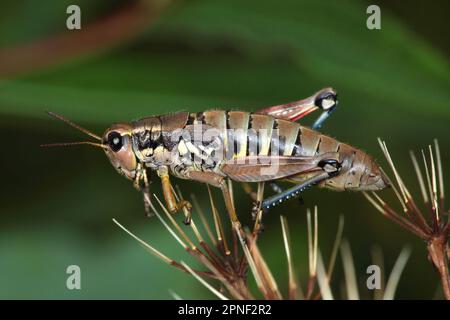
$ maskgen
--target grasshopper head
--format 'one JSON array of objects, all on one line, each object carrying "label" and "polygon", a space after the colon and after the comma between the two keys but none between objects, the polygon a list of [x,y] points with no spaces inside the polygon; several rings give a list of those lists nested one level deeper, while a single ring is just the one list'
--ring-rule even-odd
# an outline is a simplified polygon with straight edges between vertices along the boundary
[{"label": "grasshopper head", "polygon": [[102,144],[105,146],[104,150],[111,163],[118,172],[128,178],[134,180],[136,176],[137,162],[132,146],[131,134],[132,126],[129,124],[124,123],[114,124],[114,125],[107,129],[102,139]]},{"label": "grasshopper head", "polygon": [[136,178],[138,164],[132,147],[131,138],[132,126],[131,124],[123,123],[115,124],[106,130],[105,134],[101,137],[92,132],[69,120],[63,116],[53,112],[46,112],[51,116],[82,132],[98,141],[98,142],[87,141],[69,142],[45,144],[40,145],[44,147],[62,147],[80,145],[88,145],[100,148],[104,150],[110,161],[119,173],[132,180]]}]

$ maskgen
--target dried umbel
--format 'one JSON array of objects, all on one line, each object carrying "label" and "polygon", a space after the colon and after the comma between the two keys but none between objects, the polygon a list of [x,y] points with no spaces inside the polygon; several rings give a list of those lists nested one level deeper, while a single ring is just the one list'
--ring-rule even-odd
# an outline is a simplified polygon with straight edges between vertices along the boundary
[{"label": "dried umbel", "polygon": [[[189,273],[197,279],[216,296],[221,299],[331,299],[335,297],[332,292],[330,282],[338,252],[340,248],[345,276],[346,298],[351,299],[359,299],[357,279],[349,244],[345,241],[341,242],[344,222],[342,216],[339,222],[336,238],[327,269],[324,265],[318,246],[318,214],[316,206],[313,212],[307,211],[309,277],[305,286],[300,285],[294,265],[287,220],[281,215],[282,236],[288,271],[288,293],[282,294],[277,280],[272,273],[257,244],[260,233],[262,211],[257,215],[255,223],[251,231],[238,228],[233,228],[227,223],[222,223],[221,219],[225,214],[220,215],[216,206],[210,189],[208,188],[210,199],[213,222],[209,223],[207,218],[195,198],[193,196],[194,212],[198,214],[208,237],[204,238],[196,224],[196,217],[194,216],[189,226],[178,223],[159,199],[155,196],[156,201],[162,209],[152,208],[161,222],[178,243],[206,269],[196,270],[182,261],[178,262],[168,257],[133,234],[115,220],[116,224],[128,233],[153,254],[165,262],[177,268]],[[409,255],[409,250],[403,250],[397,261],[385,287],[380,290],[375,290],[375,298],[393,299],[398,281]],[[258,290],[253,293],[248,284],[250,275],[255,280]],[[382,266],[380,254],[377,250],[374,256],[374,263]],[[259,183],[257,197],[262,198],[264,183]],[[232,185],[229,183],[229,192],[233,195]],[[178,200],[182,200],[181,194],[177,192]],[[175,298],[179,298],[178,294],[172,293]],[[190,214],[185,210],[185,215]]]},{"label": "dried umbel", "polygon": [[392,159],[385,142],[379,139],[380,145],[391,169],[392,169],[395,179],[395,184],[391,182],[393,189],[400,203],[403,212],[398,212],[394,208],[375,193],[364,193],[368,200],[385,216],[425,241],[429,255],[430,260],[439,272],[443,290],[446,299],[450,300],[449,266],[448,261],[450,252],[448,245],[450,233],[450,229],[449,210],[445,210],[445,196],[442,163],[439,146],[437,140],[434,141],[434,148],[430,145],[427,151],[422,150],[423,169],[422,170],[414,153],[410,151],[410,154],[417,178],[423,200],[425,211],[420,208],[404,183],[397,170]]}]

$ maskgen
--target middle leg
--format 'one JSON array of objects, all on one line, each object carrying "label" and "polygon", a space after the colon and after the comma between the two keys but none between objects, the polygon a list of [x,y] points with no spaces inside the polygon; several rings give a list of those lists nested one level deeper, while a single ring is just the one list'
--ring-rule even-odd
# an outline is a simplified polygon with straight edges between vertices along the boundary
[{"label": "middle leg", "polygon": [[240,229],[240,223],[237,216],[233,203],[229,189],[225,178],[217,174],[210,172],[191,171],[187,175],[189,179],[209,184],[213,186],[221,189],[225,204],[226,207],[233,225]]}]

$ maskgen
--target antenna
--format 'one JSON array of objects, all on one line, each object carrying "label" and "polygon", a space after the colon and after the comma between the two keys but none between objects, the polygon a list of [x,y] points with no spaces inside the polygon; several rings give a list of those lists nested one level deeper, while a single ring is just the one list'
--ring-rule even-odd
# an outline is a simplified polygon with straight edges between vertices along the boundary
[{"label": "antenna", "polygon": [[107,146],[103,144],[87,141],[82,141],[80,142],[76,142],[58,143],[42,144],[39,146],[44,147],[63,147],[79,145],[89,145],[97,147],[104,149],[107,149]]},{"label": "antenna", "polygon": [[[76,124],[62,116],[56,113],[48,111],[46,111],[47,114],[55,118],[64,122],[70,126],[94,138],[97,140],[102,141],[102,139],[101,137],[82,127]],[[87,143],[82,143],[85,144]]]}]

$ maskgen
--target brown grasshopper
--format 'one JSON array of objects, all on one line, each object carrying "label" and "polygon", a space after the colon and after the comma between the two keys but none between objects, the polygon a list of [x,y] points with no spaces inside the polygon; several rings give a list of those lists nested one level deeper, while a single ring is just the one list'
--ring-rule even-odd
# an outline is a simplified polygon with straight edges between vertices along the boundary
[{"label": "brown grasshopper", "polygon": [[[101,137],[54,113],[48,113],[94,138],[99,142],[91,141],[50,144],[44,146],[61,146],[86,144],[102,148],[117,171],[134,182],[134,186],[143,192],[149,200],[149,185],[148,170],[155,171],[161,180],[164,197],[169,211],[173,213],[184,207],[192,209],[188,201],[176,201],[169,175],[184,179],[203,182],[221,189],[232,222],[238,224],[238,220],[229,192],[227,178],[240,182],[270,182],[280,180],[292,182],[294,186],[262,201],[257,205],[265,210],[297,195],[307,187],[314,185],[338,191],[351,190],[379,190],[388,186],[388,181],[378,166],[369,155],[358,149],[315,131],[337,106],[337,97],[334,89],[326,88],[305,99],[286,104],[266,108],[255,112],[212,110],[198,113],[182,112],[159,116],[153,116],[130,122],[113,124]],[[318,109],[322,110],[322,114],[314,124],[312,129],[299,125],[295,121]],[[147,213],[151,213],[147,205]]]}]

